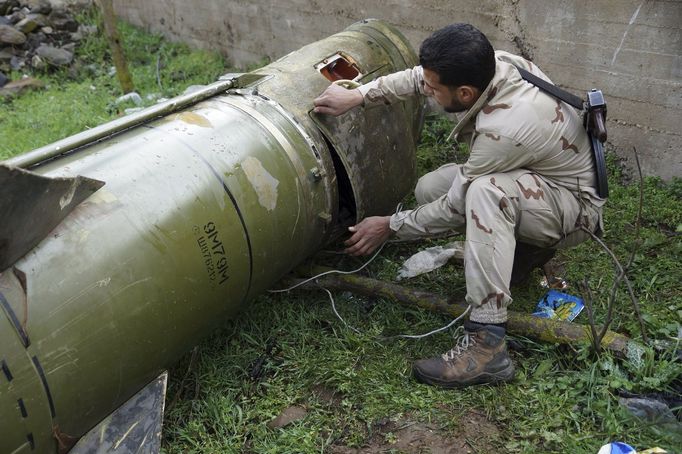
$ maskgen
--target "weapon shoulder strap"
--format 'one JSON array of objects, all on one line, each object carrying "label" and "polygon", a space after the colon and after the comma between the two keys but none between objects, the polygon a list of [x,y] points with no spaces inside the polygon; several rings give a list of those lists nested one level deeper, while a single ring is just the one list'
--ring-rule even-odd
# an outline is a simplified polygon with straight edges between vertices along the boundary
[{"label": "weapon shoulder strap", "polygon": [[584,109],[584,103],[582,99],[536,76],[524,69],[517,66],[516,67],[523,79],[534,85],[545,92],[558,99],[563,101],[581,111]]},{"label": "weapon shoulder strap", "polygon": [[[582,99],[536,76],[524,69],[517,66],[516,67],[523,79],[550,95],[574,107],[580,111],[586,111],[586,106]],[[602,143],[592,134],[588,131],[596,169],[597,179],[597,192],[600,197],[607,198],[609,193],[606,166]],[[590,115],[589,108],[585,115]]]}]

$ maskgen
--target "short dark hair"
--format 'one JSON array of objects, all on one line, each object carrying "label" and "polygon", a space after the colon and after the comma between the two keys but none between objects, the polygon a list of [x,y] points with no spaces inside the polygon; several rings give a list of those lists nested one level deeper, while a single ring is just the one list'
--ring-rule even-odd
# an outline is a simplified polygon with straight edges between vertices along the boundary
[{"label": "short dark hair", "polygon": [[452,87],[471,85],[483,91],[492,79],[495,72],[495,60],[494,49],[485,35],[471,24],[456,23],[445,27],[435,32],[421,44],[419,55],[420,63],[422,67],[438,74],[441,84]]}]

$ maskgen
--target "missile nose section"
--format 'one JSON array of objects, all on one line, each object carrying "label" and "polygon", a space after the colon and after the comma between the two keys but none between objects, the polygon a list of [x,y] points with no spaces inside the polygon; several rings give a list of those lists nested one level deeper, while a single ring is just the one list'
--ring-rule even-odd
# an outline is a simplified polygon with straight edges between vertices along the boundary
[{"label": "missile nose section", "polygon": [[312,100],[335,80],[347,79],[362,83],[417,64],[416,56],[401,33],[381,21],[369,20],[354,24],[342,32],[302,48],[253,73],[228,75],[195,95],[185,95],[131,117],[118,120],[0,164],[0,184],[7,195],[0,203],[0,381],[0,452],[64,452],[101,421],[121,421],[109,416],[199,341],[306,258],[365,216],[390,213],[413,185],[416,176],[415,151],[424,109],[418,99],[370,109],[357,108],[337,118],[314,114]]}]

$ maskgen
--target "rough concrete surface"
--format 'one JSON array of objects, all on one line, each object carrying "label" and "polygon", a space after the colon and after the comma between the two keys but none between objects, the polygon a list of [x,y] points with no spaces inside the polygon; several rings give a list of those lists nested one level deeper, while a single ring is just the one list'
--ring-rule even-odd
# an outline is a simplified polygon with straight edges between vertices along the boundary
[{"label": "rough concrete surface", "polygon": [[682,175],[681,130],[679,123],[682,111],[682,0],[382,0],[347,0],[343,2],[328,0],[196,0],[116,0],[114,5],[118,14],[130,22],[198,47],[220,50],[234,64],[242,67],[265,58],[275,59],[306,44],[341,30],[355,21],[369,17],[384,19],[398,27],[416,47],[431,32],[452,22],[470,22],[486,33],[495,47],[524,55],[532,59],[559,85],[578,95],[593,87],[601,88],[607,97],[609,116],[609,140],[619,156],[632,161],[631,148],[637,147],[645,174],[658,175],[666,179]]}]

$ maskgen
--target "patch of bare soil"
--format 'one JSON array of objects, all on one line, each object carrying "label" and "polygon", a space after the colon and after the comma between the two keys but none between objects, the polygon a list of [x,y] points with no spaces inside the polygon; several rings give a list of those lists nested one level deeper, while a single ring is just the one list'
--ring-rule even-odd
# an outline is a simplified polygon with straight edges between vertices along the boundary
[{"label": "patch of bare soil", "polygon": [[335,446],[330,450],[334,454],[414,453],[449,454],[457,454],[487,452],[494,452],[500,445],[500,432],[496,425],[486,419],[484,415],[471,411],[462,418],[457,428],[449,430],[444,429],[434,423],[425,423],[407,420],[391,421],[381,421],[374,425],[374,432],[362,447],[356,448],[340,445]]}]

